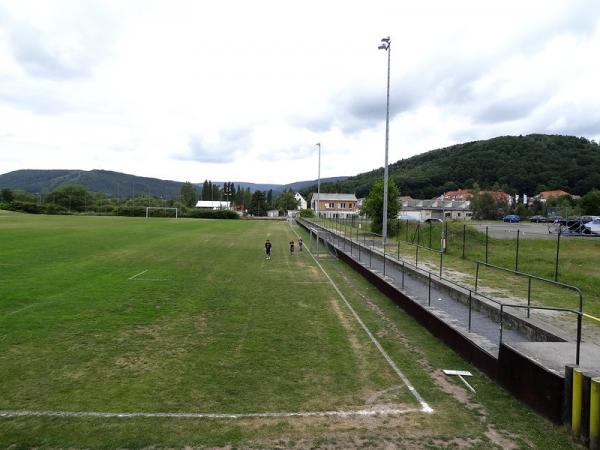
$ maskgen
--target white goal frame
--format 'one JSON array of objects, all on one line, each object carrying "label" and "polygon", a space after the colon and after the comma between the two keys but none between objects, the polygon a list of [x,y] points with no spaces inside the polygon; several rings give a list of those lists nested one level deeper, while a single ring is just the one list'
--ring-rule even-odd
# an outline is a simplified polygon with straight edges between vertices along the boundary
[{"label": "white goal frame", "polygon": [[175,210],[175,218],[178,219],[178,208],[174,207],[146,207],[146,218],[149,218],[149,210]]}]

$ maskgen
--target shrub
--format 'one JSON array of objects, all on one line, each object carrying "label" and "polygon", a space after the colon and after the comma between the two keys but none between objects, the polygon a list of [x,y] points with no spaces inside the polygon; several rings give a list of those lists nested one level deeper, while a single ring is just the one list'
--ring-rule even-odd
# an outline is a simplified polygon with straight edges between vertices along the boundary
[{"label": "shrub", "polygon": [[18,200],[14,200],[9,204],[8,204],[6,209],[34,214],[38,214],[44,212],[44,208],[40,206],[33,202],[23,201]]},{"label": "shrub", "polygon": [[220,219],[238,219],[239,215],[235,211],[227,210],[209,210],[195,209],[191,209],[186,212],[182,215],[183,217],[194,218]]},{"label": "shrub", "polygon": [[313,210],[309,209],[301,209],[299,213],[300,217],[305,218],[314,218],[315,216],[315,214]]},{"label": "shrub", "polygon": [[49,203],[45,205],[45,213],[48,214],[52,215],[61,214],[67,214],[67,209],[61,206],[54,203]]}]

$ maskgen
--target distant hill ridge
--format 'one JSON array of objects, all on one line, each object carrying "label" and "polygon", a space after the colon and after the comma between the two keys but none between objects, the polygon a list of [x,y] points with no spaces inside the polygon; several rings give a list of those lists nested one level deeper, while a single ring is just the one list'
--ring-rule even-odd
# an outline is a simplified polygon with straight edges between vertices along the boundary
[{"label": "distant hill ridge", "polygon": [[[485,140],[469,142],[431,151],[398,161],[389,166],[389,176],[396,182],[402,195],[409,195],[415,198],[432,198],[444,192],[461,188],[471,188],[476,183],[483,189],[531,195],[547,190],[560,189],[573,194],[582,195],[594,189],[600,189],[600,145],[584,138],[558,135],[533,134],[525,136],[503,136]],[[348,178],[339,184],[321,184],[322,191],[329,192],[340,189],[344,192],[354,192],[359,197],[365,196],[374,180],[383,176],[383,167]]]},{"label": "distant hill ridge", "polygon": [[[571,136],[533,134],[525,136],[503,136],[485,140],[469,142],[427,152],[391,164],[389,168],[390,177],[399,187],[402,195],[410,195],[416,198],[432,198],[444,192],[461,188],[471,188],[476,182],[482,189],[532,195],[545,190],[561,189],[572,194],[582,195],[594,189],[600,189],[600,145],[584,138]],[[46,193],[66,184],[80,184],[93,191],[105,193],[109,196],[128,197],[143,194],[168,198],[174,198],[178,195],[182,182],[150,178],[103,170],[20,170],[0,175],[0,188],[22,189],[31,192]],[[321,192],[341,192],[354,193],[359,197],[366,196],[374,180],[383,176],[383,167],[351,177],[322,178]],[[235,186],[265,191],[271,189],[276,193],[289,189],[307,192],[316,191],[317,179],[281,185],[234,182]],[[202,188],[202,183],[198,180],[197,187]],[[223,182],[212,182],[219,185]]]},{"label": "distant hill ridge", "polygon": [[[183,182],[146,177],[142,177],[118,172],[103,170],[37,170],[25,169],[11,172],[0,175],[0,188],[19,189],[34,193],[48,193],[62,186],[72,184],[79,184],[94,192],[101,192],[111,197],[130,197],[142,195],[156,196],[166,198],[176,198],[179,194]],[[279,184],[262,184],[243,182],[234,182],[236,187],[248,188],[252,191],[260,190],[267,191],[271,189],[275,192],[282,192],[288,189],[297,190],[315,184],[316,180],[297,182],[283,185]],[[334,182],[344,180],[348,177],[323,178],[323,182]],[[195,184],[200,190],[202,187],[202,181]],[[213,184],[222,186],[223,182],[213,181]]]}]

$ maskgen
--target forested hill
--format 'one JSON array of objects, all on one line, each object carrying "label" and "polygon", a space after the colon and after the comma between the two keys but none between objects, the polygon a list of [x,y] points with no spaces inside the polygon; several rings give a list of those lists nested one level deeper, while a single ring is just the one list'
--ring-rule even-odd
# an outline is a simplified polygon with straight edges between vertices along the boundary
[{"label": "forested hill", "polygon": [[[101,192],[110,197],[117,197],[121,198],[148,195],[170,199],[178,196],[183,183],[179,181],[173,181],[139,176],[104,170],[18,170],[0,175],[0,188],[7,188],[27,191],[33,193],[45,194],[65,185],[76,184],[81,185],[93,192]],[[276,196],[289,189],[296,190],[316,183],[316,179],[311,181],[300,181],[284,185],[278,184],[261,184],[233,181],[234,185],[243,189],[248,189],[252,192],[257,190],[272,191]],[[346,179],[347,177],[324,178],[321,182],[329,182],[334,183]],[[224,182],[212,181],[214,185],[222,186]],[[196,187],[201,190],[203,184],[197,182]]]},{"label": "forested hill", "polygon": [[[481,189],[503,190],[507,192],[532,195],[544,190],[562,189],[573,194],[583,195],[593,189],[600,189],[600,145],[583,138],[567,136],[533,134],[526,136],[504,136],[487,140],[470,142],[428,152],[390,164],[390,176],[399,187],[402,195],[410,195],[416,198],[431,198],[449,190],[472,187],[477,182]],[[143,195],[174,198],[179,194],[182,182],[156,179],[103,170],[19,170],[0,175],[0,188],[20,189],[35,193],[47,193],[67,184],[80,184],[92,191],[104,193],[112,197],[129,197]],[[341,177],[320,180],[322,192],[354,192],[360,197],[364,197],[375,179],[383,176],[382,168],[347,178]],[[233,181],[235,185],[243,185],[254,189],[300,189],[305,192],[316,191],[316,182],[299,182],[286,185],[253,185]]]},{"label": "forested hill", "polygon": [[7,188],[20,189],[31,192],[48,193],[61,186],[72,184],[82,185],[91,191],[102,192],[111,197],[131,197],[143,195],[148,195],[174,199],[179,194],[182,182],[156,179],[103,170],[92,170],[88,171],[78,170],[18,170],[0,175],[0,187]]},{"label": "forested hill", "polygon": [[[491,139],[466,143],[431,151],[389,165],[390,178],[396,182],[402,195],[410,195],[415,198],[432,198],[446,191],[462,188],[471,188],[475,182],[483,189],[502,190],[506,192],[533,195],[545,190],[561,189],[574,194],[582,195],[593,189],[600,189],[600,145],[583,138],[568,136],[532,134],[525,136],[504,136]],[[383,168],[350,177],[339,185],[322,185],[322,191],[341,189],[345,192],[354,192],[360,197],[365,196],[374,180],[383,176]]]}]

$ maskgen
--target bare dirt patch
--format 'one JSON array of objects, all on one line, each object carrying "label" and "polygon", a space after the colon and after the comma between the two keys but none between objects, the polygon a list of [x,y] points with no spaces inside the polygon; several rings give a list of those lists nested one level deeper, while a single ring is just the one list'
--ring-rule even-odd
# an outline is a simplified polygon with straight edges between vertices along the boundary
[{"label": "bare dirt patch", "polygon": [[364,348],[362,344],[359,340],[356,335],[354,324],[349,316],[343,312],[336,297],[330,297],[329,301],[331,308],[342,325],[346,331],[349,341],[354,352],[358,357],[364,353]]},{"label": "bare dirt patch", "polygon": [[[329,418],[304,418],[286,422],[270,420],[248,422],[243,425],[253,429],[266,429],[271,426],[285,427],[285,433],[278,432],[269,438],[252,441],[234,448],[307,449],[360,449],[364,448],[373,449],[401,449],[415,450],[425,448],[450,448],[454,449],[481,448],[485,447],[485,443],[481,439],[465,437],[463,438],[445,439],[441,430],[439,436],[428,427],[423,424],[427,416],[419,414],[412,414],[403,416],[335,419]],[[231,446],[224,446],[219,449],[231,449]]]},{"label": "bare dirt patch", "polygon": [[406,391],[405,386],[393,387],[394,389],[386,389],[382,391],[375,391],[366,387],[371,384],[369,374],[373,370],[367,356],[373,349],[370,344],[365,344],[362,330],[358,330],[357,324],[346,308],[342,306],[337,298],[332,296],[330,299],[330,305],[342,326],[345,330],[354,355],[356,359],[358,368],[358,375],[361,381],[362,391],[359,395],[365,399],[366,404],[372,406],[397,406],[401,404],[398,400],[397,395]]},{"label": "bare dirt patch", "polygon": [[[380,319],[384,325],[382,330],[377,334],[384,336],[391,336],[398,341],[412,353],[416,355],[417,361],[431,377],[436,386],[443,392],[451,396],[468,409],[478,413],[484,423],[487,422],[487,412],[484,406],[478,402],[471,392],[459,385],[448,379],[441,369],[437,369],[431,366],[425,356],[419,349],[412,345],[396,325],[376,303],[359,289],[350,277],[340,273],[347,285],[351,287],[352,291],[359,296]],[[507,435],[499,432],[488,422],[485,436],[493,443],[503,448],[513,449],[519,446]],[[460,448],[470,448],[481,445],[480,439],[456,439],[449,441],[440,441],[441,447]]]},{"label": "bare dirt patch", "polygon": [[489,426],[485,434],[488,439],[493,443],[500,447],[501,449],[506,450],[514,450],[519,448],[519,445],[512,440],[508,434],[504,434],[499,432],[491,426]]},{"label": "bare dirt patch", "polygon": [[139,372],[144,372],[154,370],[157,366],[155,361],[150,360],[140,355],[133,354],[125,356],[118,358],[115,362],[115,366],[119,369],[125,369],[134,371]]}]

